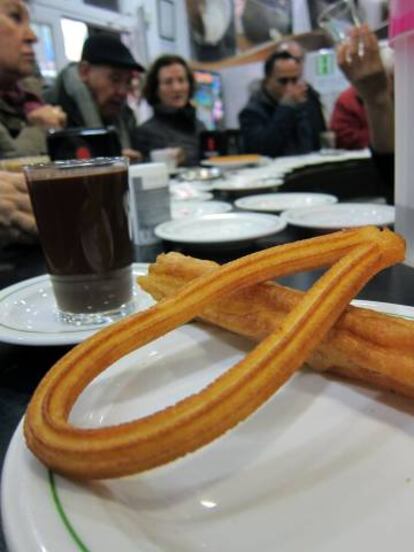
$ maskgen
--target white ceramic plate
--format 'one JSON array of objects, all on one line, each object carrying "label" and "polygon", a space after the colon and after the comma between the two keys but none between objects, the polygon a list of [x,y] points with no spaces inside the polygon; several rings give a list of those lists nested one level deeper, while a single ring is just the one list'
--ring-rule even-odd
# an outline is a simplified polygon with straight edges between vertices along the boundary
[{"label": "white ceramic plate", "polygon": [[173,199],[183,200],[192,199],[210,199],[214,196],[209,192],[213,189],[211,183],[195,182],[180,182],[178,183],[173,183],[169,185],[170,194]]},{"label": "white ceramic plate", "polygon": [[337,196],[320,193],[311,193],[293,192],[291,193],[272,193],[248,196],[236,200],[235,204],[239,209],[267,212],[280,212],[289,209],[310,207],[333,204],[338,201]]},{"label": "white ceramic plate", "polygon": [[376,204],[362,203],[339,203],[334,205],[299,209],[293,209],[284,212],[282,216],[289,224],[300,227],[316,229],[336,229],[369,225],[375,225],[382,226],[395,224],[395,208],[392,206]]},{"label": "white ceramic plate", "polygon": [[169,241],[182,243],[205,244],[217,244],[237,242],[255,239],[271,235],[284,229],[286,224],[281,218],[274,215],[269,215],[254,213],[226,213],[224,214],[205,215],[198,217],[188,217],[177,220],[168,221],[159,225],[155,229],[155,234],[159,237]]},{"label": "white ceramic plate", "polygon": [[[86,325],[81,328],[65,324],[58,319],[57,308],[52,289],[52,285],[49,276],[46,274],[17,283],[0,291],[0,341],[9,343],[25,345],[70,345],[79,343],[100,329],[103,325]],[[134,292],[135,311],[143,310],[153,304],[152,297],[135,285]],[[148,265],[143,263],[134,263],[133,270],[135,277],[147,273]]]},{"label": "white ceramic plate", "polygon": [[[412,401],[312,372],[298,374],[250,418],[208,446],[173,463],[137,476],[87,484],[76,483],[49,473],[24,446],[21,425],[14,436],[5,461],[2,483],[2,513],[5,532],[11,552],[71,552],[75,550],[136,552],[199,552],[212,551],[241,552],[308,551],[329,552],[411,550],[413,540],[412,513],[414,509],[414,408]],[[72,417],[73,422],[84,427],[103,426],[146,415],[200,389],[239,359],[250,346],[243,340],[220,331],[192,325],[186,326],[130,355],[109,369],[87,388],[76,404]],[[414,317],[414,308],[387,305],[391,312]]]},{"label": "white ceramic plate", "polygon": [[233,176],[215,183],[213,185],[215,190],[226,191],[245,191],[266,189],[273,188],[283,185],[283,180],[279,177],[257,177],[257,175],[247,175],[243,174]]},{"label": "white ceramic plate", "polygon": [[171,200],[171,211],[172,219],[178,219],[190,216],[200,216],[210,214],[224,213],[232,210],[232,205],[226,202],[213,200],[211,201],[202,201],[194,199],[195,200],[188,200],[184,201],[180,200],[177,201]]}]

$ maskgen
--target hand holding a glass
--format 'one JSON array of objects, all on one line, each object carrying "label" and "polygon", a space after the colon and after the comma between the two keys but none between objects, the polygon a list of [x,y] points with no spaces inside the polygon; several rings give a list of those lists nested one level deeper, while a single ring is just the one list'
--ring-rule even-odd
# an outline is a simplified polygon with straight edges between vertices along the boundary
[{"label": "hand holding a glass", "polygon": [[389,93],[387,75],[381,59],[379,45],[374,33],[369,28],[367,24],[350,29],[347,40],[338,45],[337,52],[337,61],[339,66],[347,78],[356,89],[361,98],[365,101],[370,101]]},{"label": "hand holding a glass", "polygon": [[350,30],[347,40],[338,45],[337,52],[337,63],[347,78],[354,87],[362,100],[366,111],[369,125],[371,145],[375,151],[385,153],[394,152],[394,110],[393,99],[390,88],[390,82],[381,58],[379,45],[375,35],[365,24]]}]

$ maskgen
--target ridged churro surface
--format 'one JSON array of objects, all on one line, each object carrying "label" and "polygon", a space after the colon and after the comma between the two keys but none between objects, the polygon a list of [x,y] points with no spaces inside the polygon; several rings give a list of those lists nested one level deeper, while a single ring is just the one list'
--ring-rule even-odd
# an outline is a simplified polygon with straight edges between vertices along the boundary
[{"label": "ridged churro surface", "polygon": [[[307,365],[318,371],[331,371],[346,377],[356,379],[387,391],[392,391],[414,398],[414,322],[362,308],[349,306],[315,351],[306,360]],[[286,315],[296,306],[303,296],[303,292],[271,282],[257,284],[234,292],[222,299],[207,306],[198,317],[202,320],[256,341],[261,340],[279,327]],[[174,252],[160,255],[155,263],[150,266],[148,275],[137,278],[140,286],[158,301],[175,294],[190,281],[202,275],[219,269],[219,265],[213,262],[197,259]]]},{"label": "ridged churro surface", "polygon": [[[376,272],[404,258],[404,241],[391,231],[366,227],[275,247],[236,260],[193,280],[172,297],[163,301],[146,311],[139,313],[103,330],[69,352],[49,371],[36,390],[26,413],[24,431],[28,446],[39,459],[55,471],[79,479],[109,478],[139,472],[171,461],[208,443],[244,419],[268,399],[310,356],[342,313],[349,301]],[[272,331],[242,360],[201,391],[182,400],[170,407],[138,420],[104,428],[84,429],[71,425],[67,420],[78,395],[96,376],[121,357],[197,316],[213,302],[225,299],[231,293],[284,274],[331,265],[330,269],[321,277],[283,319],[278,327]]]}]

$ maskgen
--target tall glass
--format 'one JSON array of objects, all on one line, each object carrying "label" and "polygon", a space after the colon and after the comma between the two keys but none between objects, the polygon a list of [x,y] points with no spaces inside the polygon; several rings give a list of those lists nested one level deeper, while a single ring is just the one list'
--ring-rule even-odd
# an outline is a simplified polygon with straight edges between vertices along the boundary
[{"label": "tall glass", "polygon": [[353,0],[340,0],[329,6],[318,16],[318,25],[327,31],[335,43],[339,43],[346,39],[348,31],[353,27],[361,25],[361,21],[357,10]]},{"label": "tall glass", "polygon": [[79,325],[107,323],[131,312],[133,308],[132,297],[132,271],[133,251],[129,220],[128,191],[128,161],[123,158],[102,158],[83,161],[65,161],[25,167],[24,171],[27,181],[40,238],[57,303],[60,319],[66,323]]}]

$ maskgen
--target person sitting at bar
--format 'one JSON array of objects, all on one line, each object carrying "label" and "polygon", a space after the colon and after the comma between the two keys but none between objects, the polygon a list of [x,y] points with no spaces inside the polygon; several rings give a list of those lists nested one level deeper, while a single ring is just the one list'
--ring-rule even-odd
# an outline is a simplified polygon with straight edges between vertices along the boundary
[{"label": "person sitting at bar", "polygon": [[66,118],[61,108],[45,104],[40,96],[41,88],[37,80],[33,76],[35,61],[33,45],[36,41],[36,37],[31,28],[27,9],[23,0],[0,0],[0,157],[8,158],[38,155],[46,153],[46,142],[45,138],[46,130],[64,126]]},{"label": "person sitting at bar", "polygon": [[135,61],[130,51],[119,39],[109,34],[103,33],[90,37],[84,42],[80,63],[71,63],[60,72],[54,85],[44,96],[53,104],[60,105],[67,114],[67,127],[97,127],[114,126],[117,131],[122,148],[122,154],[133,160],[139,160],[143,157],[132,145],[132,137],[137,125],[135,115],[127,103],[128,94],[135,74],[144,71],[143,67]]},{"label": "person sitting at bar", "polygon": [[23,175],[0,170],[0,244],[4,244],[9,242],[22,243],[26,243],[34,241],[37,234],[37,230],[26,183]]},{"label": "person sitting at bar", "polygon": [[366,24],[351,30],[348,39],[339,45],[337,52],[337,63],[349,81],[355,88],[364,103],[367,115],[371,150],[380,175],[384,184],[384,193],[388,203],[393,203],[394,177],[394,102],[392,88],[392,81],[388,78],[386,69],[380,54],[380,49],[376,37]]},{"label": "person sitting at bar", "polygon": [[197,119],[195,109],[191,103],[191,99],[195,89],[195,81],[191,70],[183,58],[175,55],[163,55],[156,60],[149,69],[143,89],[143,96],[153,109],[153,116],[139,127],[135,135],[135,146],[149,158],[151,150],[167,148],[179,148],[180,150],[177,155],[178,164],[190,166],[199,164],[199,133],[205,129],[204,124]]},{"label": "person sitting at bar", "polygon": [[369,146],[369,134],[367,117],[363,103],[355,88],[350,86],[340,94],[335,103],[331,118],[330,125],[331,130],[335,132],[337,147],[349,150],[363,149]]},{"label": "person sitting at bar", "polygon": [[302,80],[302,64],[287,51],[272,53],[266,61],[264,67],[264,78],[260,89],[253,93],[248,103],[239,115],[240,126],[245,149],[249,153],[257,153],[272,157],[309,153],[320,148],[319,134],[326,129],[321,103],[318,94]]}]

